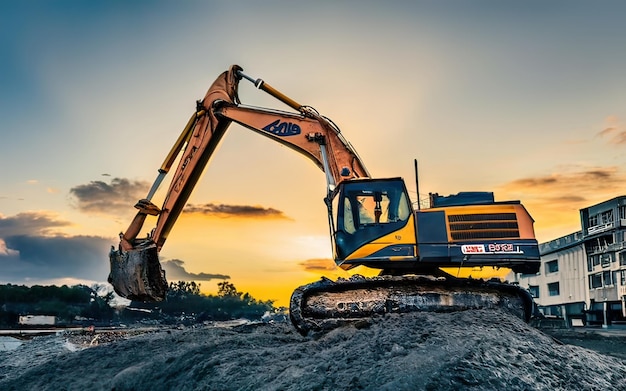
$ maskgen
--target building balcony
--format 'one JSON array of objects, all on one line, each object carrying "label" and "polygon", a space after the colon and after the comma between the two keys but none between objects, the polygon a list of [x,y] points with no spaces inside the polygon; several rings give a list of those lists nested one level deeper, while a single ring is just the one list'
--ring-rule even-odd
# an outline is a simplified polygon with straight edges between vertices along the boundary
[{"label": "building balcony", "polygon": [[594,255],[599,253],[614,252],[626,249],[626,242],[619,242],[617,243],[613,243],[602,246],[596,246],[588,247],[587,251],[588,251],[587,255]]},{"label": "building balcony", "polygon": [[[610,230],[615,227],[615,223],[613,222],[608,222],[608,223],[596,225],[591,227],[587,228],[587,234],[588,236],[604,232]],[[621,225],[621,220],[620,223]]]}]

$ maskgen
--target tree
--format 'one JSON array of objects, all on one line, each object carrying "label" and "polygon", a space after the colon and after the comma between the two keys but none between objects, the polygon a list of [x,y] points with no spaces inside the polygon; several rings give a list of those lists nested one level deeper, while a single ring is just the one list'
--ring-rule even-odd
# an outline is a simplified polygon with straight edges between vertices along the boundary
[{"label": "tree", "polygon": [[200,292],[200,285],[194,282],[178,281],[170,283],[168,292],[165,300],[161,302],[151,303],[137,302],[133,301],[130,307],[150,310],[150,312],[125,312],[126,316],[138,319],[137,316],[159,318],[167,322],[191,322],[209,320],[225,320],[241,318],[258,319],[267,311],[273,311],[273,301],[259,301],[255,299],[248,293],[239,292],[233,283],[226,281],[219,282],[217,295],[205,295]]},{"label": "tree", "polygon": [[223,298],[226,297],[240,297],[242,293],[239,293],[234,285],[226,280],[222,282],[217,284],[218,286],[218,296]]},{"label": "tree", "polygon": [[175,283],[173,282],[170,283],[168,292],[167,296],[168,298],[172,297],[172,298],[176,297],[197,296],[201,296],[200,289],[200,285],[193,281],[189,282],[183,281],[179,281]]}]

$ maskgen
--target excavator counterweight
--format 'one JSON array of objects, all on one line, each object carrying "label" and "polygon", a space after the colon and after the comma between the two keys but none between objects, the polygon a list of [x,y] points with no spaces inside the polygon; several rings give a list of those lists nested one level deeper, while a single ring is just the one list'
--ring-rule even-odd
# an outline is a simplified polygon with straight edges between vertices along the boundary
[{"label": "excavator counterweight", "polygon": [[[290,316],[295,327],[304,334],[311,330],[324,330],[338,325],[392,312],[433,311],[454,311],[477,308],[502,308],[527,321],[532,314],[533,299],[525,289],[507,283],[453,277],[443,272],[441,268],[481,267],[509,268],[515,272],[534,273],[539,270],[540,259],[531,216],[519,201],[495,202],[492,193],[462,193],[449,197],[431,196],[431,208],[414,210],[404,180],[400,178],[372,178],[356,151],[334,123],[309,106],[302,105],[261,80],[248,77],[240,66],[234,65],[216,79],[202,100],[197,102],[195,110],[159,170],[158,176],[147,197],[135,205],[138,211],[126,231],[120,235],[120,244],[109,255],[111,267],[109,281],[120,296],[143,301],[160,301],[166,298],[167,280],[159,262],[159,253],[200,177],[230,125],[235,123],[290,148],[308,158],[326,174],[326,191],[324,200],[327,210],[334,261],[339,267],[352,272],[359,267],[379,269],[381,276],[369,279],[357,276],[334,282],[326,279],[297,288],[291,297]],[[292,109],[290,112],[242,105],[238,96],[238,82],[246,79]],[[180,158],[162,206],[158,207],[150,201],[179,154]],[[137,239],[148,215],[158,216],[156,225],[147,238]]]}]

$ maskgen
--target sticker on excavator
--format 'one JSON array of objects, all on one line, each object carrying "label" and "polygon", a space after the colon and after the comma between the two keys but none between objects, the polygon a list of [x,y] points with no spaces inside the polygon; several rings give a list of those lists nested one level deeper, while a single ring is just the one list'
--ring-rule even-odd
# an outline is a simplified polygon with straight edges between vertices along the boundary
[{"label": "sticker on excavator", "polygon": [[156,245],[152,245],[144,248],[127,251],[119,251],[113,250],[110,254],[110,272],[108,280],[113,286],[116,293],[121,296],[134,301],[160,301],[164,300],[168,289],[168,285],[163,271],[159,262]]}]

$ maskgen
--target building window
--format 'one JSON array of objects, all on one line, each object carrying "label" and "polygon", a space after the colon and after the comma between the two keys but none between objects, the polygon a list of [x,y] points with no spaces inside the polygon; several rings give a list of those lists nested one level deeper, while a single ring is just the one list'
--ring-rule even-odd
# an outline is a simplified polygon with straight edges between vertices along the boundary
[{"label": "building window", "polygon": [[613,210],[608,210],[610,211],[602,212],[601,215],[601,224],[613,223]]},{"label": "building window", "polygon": [[610,272],[612,271],[605,271],[602,273],[603,277],[603,286],[610,286],[614,285],[613,277],[613,273]]},{"label": "building window", "polygon": [[593,227],[597,225],[598,225],[598,215],[594,215],[589,217],[589,227]]},{"label": "building window", "polygon": [[619,253],[619,264],[622,266],[626,265],[626,252],[623,252]]},{"label": "building window", "polygon": [[530,285],[528,289],[530,293],[533,298],[539,298],[539,286],[534,285]]},{"label": "building window", "polygon": [[559,305],[552,305],[554,306],[550,306],[540,307],[540,310],[544,315],[551,316],[561,317],[561,306]]},{"label": "building window", "polygon": [[589,285],[591,289],[599,288],[602,287],[602,273],[595,273],[597,274],[590,275],[589,278]]},{"label": "building window", "polygon": [[619,271],[620,277],[620,283],[622,286],[626,286],[626,270],[621,270]]},{"label": "building window", "polygon": [[619,210],[620,219],[626,219],[626,206],[621,206],[620,205]]},{"label": "building window", "polygon": [[560,295],[559,282],[555,282],[553,283],[549,283],[548,286],[548,290],[549,296],[556,296]]},{"label": "building window", "polygon": [[591,256],[592,260],[592,263],[594,267],[600,264],[600,255],[593,255]]},{"label": "building window", "polygon": [[546,263],[545,268],[546,266],[546,273],[551,273],[558,272],[559,268],[558,267],[558,260],[554,260]]}]

